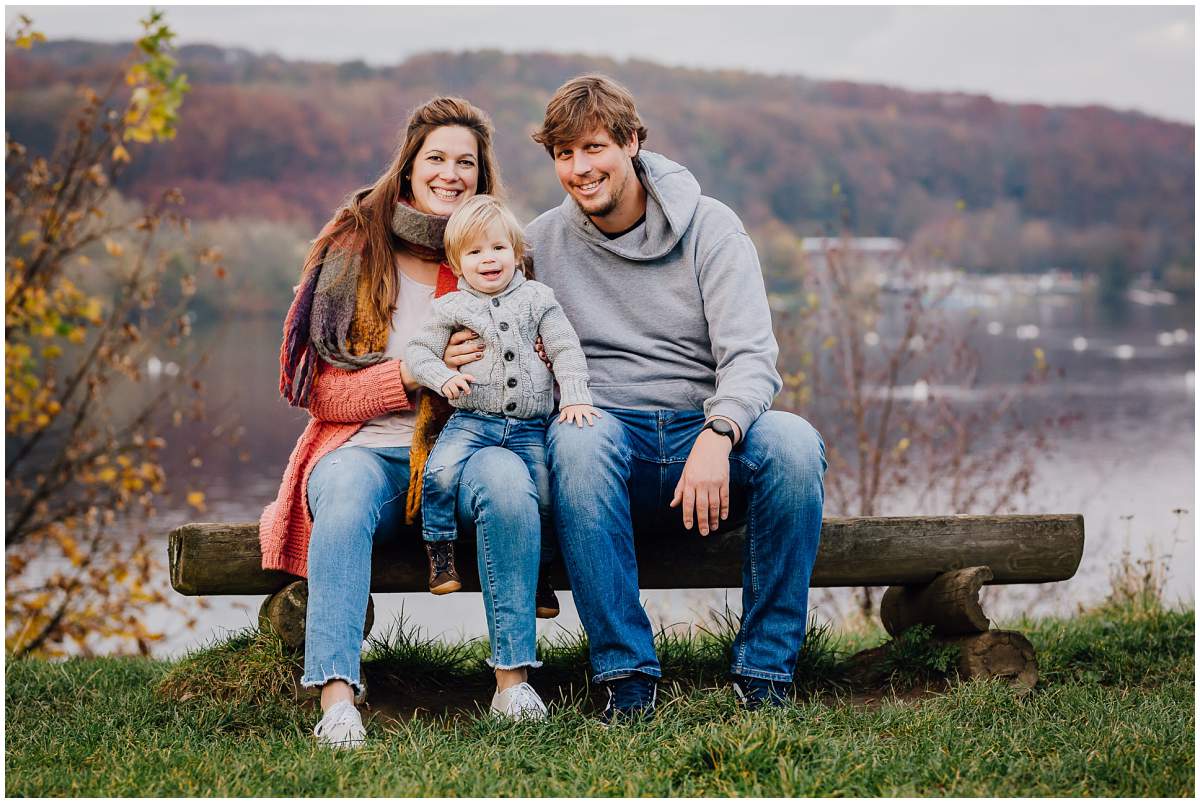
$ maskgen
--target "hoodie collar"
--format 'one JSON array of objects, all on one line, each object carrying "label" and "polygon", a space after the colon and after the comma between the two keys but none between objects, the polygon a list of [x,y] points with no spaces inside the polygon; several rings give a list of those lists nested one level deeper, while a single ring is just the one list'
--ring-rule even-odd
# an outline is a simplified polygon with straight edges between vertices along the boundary
[{"label": "hoodie collar", "polygon": [[514,272],[512,279],[506,288],[498,293],[492,294],[483,293],[470,286],[463,276],[458,278],[458,289],[466,292],[480,299],[501,298],[511,293],[516,289],[527,281],[522,269],[518,268]]},{"label": "hoodie collar", "polygon": [[686,168],[659,154],[644,150],[633,160],[638,177],[646,191],[647,203],[645,224],[611,241],[600,231],[569,195],[564,200],[560,208],[578,236],[623,258],[638,261],[647,261],[662,258],[675,247],[690,225],[696,210],[701,192],[698,182]]}]

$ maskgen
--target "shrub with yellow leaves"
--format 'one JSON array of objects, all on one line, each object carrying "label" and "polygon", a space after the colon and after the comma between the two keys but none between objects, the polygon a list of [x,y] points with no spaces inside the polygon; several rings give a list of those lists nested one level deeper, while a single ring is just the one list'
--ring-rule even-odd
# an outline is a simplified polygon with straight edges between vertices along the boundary
[{"label": "shrub with yellow leaves", "polygon": [[[142,21],[143,35],[104,92],[82,87],[78,107],[66,122],[54,152],[35,156],[6,134],[5,400],[6,404],[6,649],[10,655],[88,653],[99,645],[146,650],[160,635],[147,627],[143,616],[148,606],[171,603],[164,592],[165,572],[152,556],[143,527],[167,481],[158,457],[167,444],[158,429],[203,411],[187,368],[176,381],[160,381],[147,393],[141,369],[153,350],[178,349],[190,330],[186,291],[168,305],[159,292],[178,245],[163,245],[165,230],[187,231],[179,191],[172,190],[131,215],[112,215],[114,186],[142,148],[173,138],[187,84],[171,56],[173,34],[157,11]],[[22,16],[8,46],[26,49],[46,39]],[[116,396],[138,399],[133,405],[112,403]],[[194,288],[195,276],[185,275],[183,285]]]}]

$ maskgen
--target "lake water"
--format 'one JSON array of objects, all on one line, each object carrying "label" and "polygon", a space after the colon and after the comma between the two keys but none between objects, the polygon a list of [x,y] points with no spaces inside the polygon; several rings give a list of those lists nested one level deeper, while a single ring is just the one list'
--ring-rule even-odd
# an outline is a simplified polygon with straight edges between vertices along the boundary
[{"label": "lake water", "polygon": [[[1028,512],[1083,513],[1088,537],[1082,566],[1073,580],[1047,586],[996,587],[985,590],[986,610],[1001,619],[1023,613],[1067,613],[1100,600],[1109,592],[1111,568],[1122,560],[1152,560],[1161,570],[1169,601],[1194,601],[1194,308],[1190,298],[1173,305],[1131,303],[1116,313],[1107,313],[1084,295],[1059,295],[976,281],[958,297],[964,315],[976,309],[985,323],[976,339],[986,370],[981,394],[1012,386],[1029,366],[1033,346],[1043,348],[1050,363],[1066,373],[1034,403],[1083,412],[1084,418],[1039,461],[1034,491],[1023,508]],[[254,319],[201,330],[198,340],[214,357],[204,376],[212,414],[208,425],[235,417],[245,433],[235,447],[216,449],[194,468],[179,436],[171,438],[174,486],[204,489],[208,508],[202,515],[182,504],[164,509],[153,527],[161,536],[164,561],[166,531],[185,520],[244,521],[256,520],[263,506],[274,497],[285,462],[306,417],[285,404],[276,391],[280,322]],[[453,638],[487,634],[480,595],[463,593],[436,598],[426,594],[376,595],[376,633],[401,613],[428,633]],[[170,656],[255,620],[261,597],[213,597],[198,629],[185,631],[174,618],[154,617],[169,634],[156,651]],[[740,608],[740,590],[644,591],[647,608],[658,625],[702,622],[712,609]],[[812,607],[818,619],[840,622],[854,609],[853,591],[813,590]],[[559,594],[566,605],[559,619],[538,624],[543,635],[579,628],[568,594]]]}]

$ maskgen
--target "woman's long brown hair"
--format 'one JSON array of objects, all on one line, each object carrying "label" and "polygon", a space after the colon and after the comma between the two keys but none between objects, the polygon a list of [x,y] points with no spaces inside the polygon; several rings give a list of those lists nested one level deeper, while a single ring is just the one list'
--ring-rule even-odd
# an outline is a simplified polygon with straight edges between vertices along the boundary
[{"label": "woman's long brown hair", "polygon": [[479,176],[475,191],[480,194],[500,195],[501,181],[492,146],[493,128],[488,114],[464,99],[444,96],[431,99],[412,111],[403,138],[389,167],[373,184],[355,191],[322,230],[313,243],[304,263],[305,273],[322,260],[329,247],[351,248],[361,253],[363,277],[368,283],[372,308],[380,321],[390,321],[397,295],[397,280],[393,253],[404,246],[390,231],[394,204],[401,200],[412,202],[411,167],[427,136],[435,129],[446,126],[459,126],[472,130],[478,147]]}]

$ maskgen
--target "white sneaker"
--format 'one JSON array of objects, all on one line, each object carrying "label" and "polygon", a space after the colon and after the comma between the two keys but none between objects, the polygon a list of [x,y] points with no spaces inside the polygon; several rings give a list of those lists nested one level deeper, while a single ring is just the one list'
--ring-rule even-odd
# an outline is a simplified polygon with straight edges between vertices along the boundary
[{"label": "white sneaker", "polygon": [[491,703],[490,710],[492,714],[513,719],[529,718],[534,719],[544,719],[547,715],[547,708],[535,690],[525,681],[495,694]]},{"label": "white sneaker", "polygon": [[366,733],[359,712],[351,702],[344,701],[331,705],[313,731],[319,746],[334,749],[355,749],[364,745]]}]

